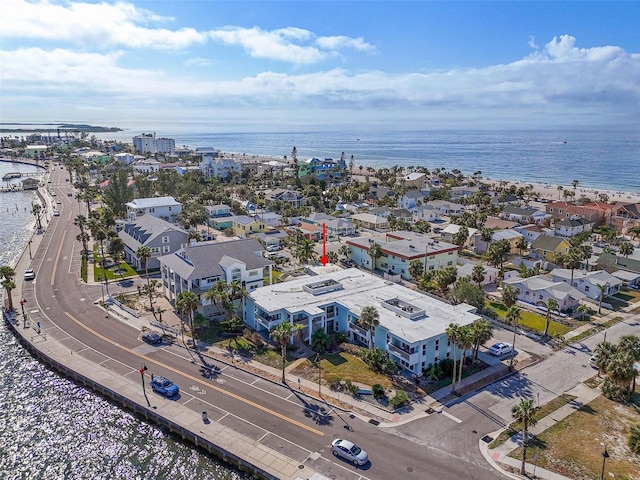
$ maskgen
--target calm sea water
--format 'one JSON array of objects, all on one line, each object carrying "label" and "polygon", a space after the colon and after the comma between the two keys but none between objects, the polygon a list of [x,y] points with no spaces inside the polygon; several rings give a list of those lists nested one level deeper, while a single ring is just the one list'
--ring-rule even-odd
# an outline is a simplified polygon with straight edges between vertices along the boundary
[{"label": "calm sea water", "polygon": [[[22,348],[2,321],[0,321],[0,456],[0,479],[6,480],[151,479],[193,479],[234,480],[248,478],[220,463],[213,458],[177,440],[166,432],[133,416],[115,405],[59,376],[34,359]],[[33,232],[35,220],[30,212],[32,202],[38,201],[35,192],[0,193],[0,265],[13,265]],[[34,172],[36,167],[0,162],[0,178],[9,171]]]},{"label": "calm sea water", "polygon": [[290,156],[295,145],[299,158],[320,157],[339,158],[343,151],[349,159],[353,154],[356,166],[390,167],[394,165],[434,168],[457,169],[468,176],[479,170],[486,178],[569,185],[576,179],[581,187],[605,190],[618,190],[628,192],[640,192],[640,130],[626,130],[474,131],[372,131],[356,130],[352,127],[333,131],[307,131],[251,132],[235,133],[222,126],[195,123],[177,125],[163,124],[153,125],[145,124],[120,126],[126,131],[96,135],[101,138],[122,140],[131,143],[134,135],[149,133],[176,139],[176,146],[201,147],[213,147],[222,151],[249,155]]}]

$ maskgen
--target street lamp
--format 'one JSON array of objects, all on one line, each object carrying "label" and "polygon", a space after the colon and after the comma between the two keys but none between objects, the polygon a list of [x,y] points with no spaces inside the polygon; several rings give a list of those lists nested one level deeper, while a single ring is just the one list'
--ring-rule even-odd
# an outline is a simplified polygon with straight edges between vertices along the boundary
[{"label": "street lamp", "polygon": [[606,459],[609,458],[609,455],[606,448],[606,444],[604,444],[604,449],[602,453],[603,460],[602,467],[601,475],[600,480],[603,480],[604,478],[605,467]]},{"label": "street lamp", "polygon": [[141,375],[141,379],[142,385],[143,393],[146,397],[144,374],[147,369],[146,364],[143,364],[139,371]]},{"label": "street lamp", "polygon": [[27,316],[25,312],[25,308],[24,305],[26,304],[26,300],[24,298],[20,300],[20,303],[22,311],[24,326],[24,328],[27,328]]},{"label": "street lamp", "polygon": [[320,362],[321,360],[320,355],[321,354],[317,353],[315,359],[318,369],[318,394],[320,398],[321,396],[321,366]]},{"label": "street lamp", "polygon": [[28,243],[29,253],[29,257],[31,261],[32,259],[32,255],[31,246],[32,240],[29,240]]}]

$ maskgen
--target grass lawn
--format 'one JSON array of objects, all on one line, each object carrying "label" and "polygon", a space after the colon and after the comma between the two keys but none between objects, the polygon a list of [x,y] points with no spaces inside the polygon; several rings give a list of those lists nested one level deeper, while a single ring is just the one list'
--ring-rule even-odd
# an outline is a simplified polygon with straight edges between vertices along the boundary
[{"label": "grass lawn", "polygon": [[119,262],[118,268],[124,272],[115,274],[112,268],[103,269],[100,265],[100,260],[97,251],[97,246],[95,246],[93,254],[94,262],[93,261],[94,277],[94,281],[103,281],[105,273],[108,280],[115,281],[130,277],[137,276],[137,272],[129,265],[125,262]]},{"label": "grass lawn", "polygon": [[[546,321],[546,317],[537,314],[523,309],[521,311],[522,319],[519,321],[519,325],[525,328],[536,331],[540,333],[544,332]],[[556,335],[563,335],[573,329],[569,326],[555,321],[552,318],[550,322],[548,334],[552,337]],[[500,318],[505,319],[507,310],[507,308],[501,303],[493,301],[488,304],[496,311]]]},{"label": "grass lawn", "polygon": [[[636,405],[614,402],[601,396],[542,433],[533,441],[527,451],[527,458],[532,460],[536,452],[539,456],[538,465],[571,478],[590,479],[600,478],[603,460],[601,455],[605,445],[610,456],[606,461],[605,478],[626,479],[630,480],[640,478],[640,456],[632,453],[626,443],[629,426],[640,423],[640,394],[635,394]],[[512,457],[521,459],[521,448],[511,453]]]},{"label": "grass lawn", "polygon": [[[321,363],[322,376],[324,379],[331,378],[339,378],[357,383],[361,383],[370,386],[375,384],[379,384],[386,388],[395,388],[394,384],[388,376],[375,373],[357,356],[344,352],[333,354],[326,354],[322,356]],[[291,373],[300,377],[312,379],[317,378],[317,368],[312,361],[307,360],[294,369]]]}]

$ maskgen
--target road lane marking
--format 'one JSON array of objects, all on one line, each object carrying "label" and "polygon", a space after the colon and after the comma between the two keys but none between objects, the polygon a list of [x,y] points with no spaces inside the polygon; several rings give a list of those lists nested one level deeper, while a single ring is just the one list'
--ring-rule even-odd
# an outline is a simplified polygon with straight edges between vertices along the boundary
[{"label": "road lane marking", "polygon": [[105,336],[85,325],[68,312],[64,313],[77,324],[94,335],[115,346],[143,360],[148,363],[153,363],[175,373],[230,397],[294,425],[321,436],[325,436],[325,433],[298,421],[270,409],[264,406],[221,388],[213,384],[205,382],[198,378],[167,365],[166,365],[133,350],[122,346]]},{"label": "road lane marking", "polygon": [[51,286],[53,286],[54,285],[55,277],[59,259],[60,257],[67,231],[65,230],[64,229],[62,239],[59,246],[56,256],[52,272],[51,281]]}]

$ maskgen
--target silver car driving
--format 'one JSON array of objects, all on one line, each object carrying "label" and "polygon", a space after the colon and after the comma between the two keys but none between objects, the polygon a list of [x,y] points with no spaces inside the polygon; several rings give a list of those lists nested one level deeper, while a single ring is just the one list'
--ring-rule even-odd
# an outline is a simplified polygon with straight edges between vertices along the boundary
[{"label": "silver car driving", "polygon": [[349,461],[355,465],[360,466],[365,465],[368,461],[368,453],[352,442],[344,439],[335,439],[332,443],[332,453],[336,456],[341,457]]}]

